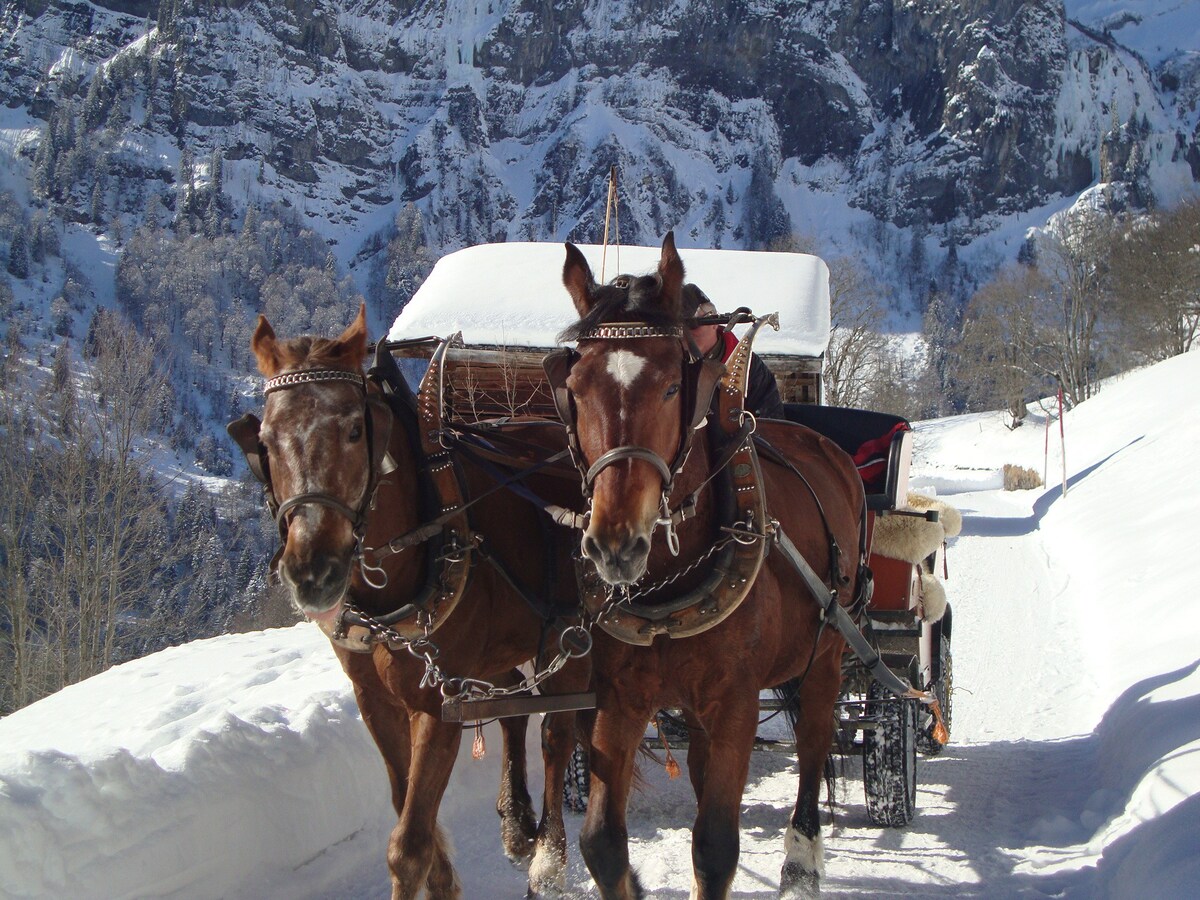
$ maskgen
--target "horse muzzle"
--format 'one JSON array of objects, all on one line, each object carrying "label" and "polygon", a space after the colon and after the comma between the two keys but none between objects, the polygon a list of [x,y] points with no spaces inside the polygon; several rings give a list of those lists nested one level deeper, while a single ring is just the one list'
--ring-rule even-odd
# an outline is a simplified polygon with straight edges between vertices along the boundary
[{"label": "horse muzzle", "polygon": [[299,611],[310,619],[319,620],[336,614],[349,587],[350,569],[348,562],[335,555],[324,553],[314,554],[310,559],[298,559],[285,554],[281,560],[279,570],[282,580],[289,590],[294,604]]},{"label": "horse muzzle", "polygon": [[589,529],[582,538],[581,549],[586,558],[593,562],[600,576],[608,583],[614,585],[627,585],[635,583],[645,574],[651,545],[649,535],[641,533],[627,533],[607,536],[595,534],[593,529]]}]

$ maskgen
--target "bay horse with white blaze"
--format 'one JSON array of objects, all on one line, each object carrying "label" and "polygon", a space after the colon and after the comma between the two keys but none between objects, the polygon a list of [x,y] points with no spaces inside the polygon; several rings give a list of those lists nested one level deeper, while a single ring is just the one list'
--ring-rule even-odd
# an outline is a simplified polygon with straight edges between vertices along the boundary
[{"label": "bay horse with white blaze", "polygon": [[[398,820],[386,850],[394,900],[459,898],[462,893],[436,815],[458,754],[463,725],[441,720],[443,694],[454,695],[464,682],[509,685],[520,679],[513,668],[554,647],[564,620],[545,621],[521,593],[520,584],[544,585],[543,574],[556,551],[553,539],[529,540],[544,529],[533,506],[504,492],[481,497],[491,483],[478,469],[437,451],[437,437],[424,431],[414,397],[388,396],[383,379],[365,378],[362,369],[368,350],[364,308],[340,337],[279,340],[267,320],[260,316],[251,345],[267,383],[262,425],[250,416],[230,428],[266,487],[282,532],[278,571],[299,611],[322,626],[353,685],[362,716],[386,764]],[[525,718],[504,719],[505,757],[498,803],[505,849],[511,858],[530,857],[529,895],[562,888],[567,858],[561,805],[563,775],[576,738],[573,712],[547,715],[542,732],[546,772],[542,819],[536,826],[525,781]],[[587,686],[588,665],[570,655],[553,679],[556,691],[582,690]],[[563,587],[564,608],[574,608],[575,584]],[[459,509],[444,496],[462,490]],[[429,553],[430,540],[442,543]]]},{"label": "bay horse with white blaze", "polygon": [[[686,341],[681,309],[684,266],[668,233],[656,273],[597,284],[581,251],[567,243],[563,280],[581,320],[562,336],[578,342],[576,351],[547,362],[590,500],[590,521],[582,537],[582,550],[614,592],[599,625],[621,637],[597,632],[592,658],[598,705],[591,750],[592,785],[580,847],[602,897],[617,900],[643,896],[628,856],[626,810],[636,753],[656,709],[682,707],[691,731],[687,762],[698,805],[693,827],[693,900],[728,898],[739,858],[739,812],[758,724],[759,691],[795,678],[795,735],[799,774],[798,798],[785,835],[780,896],[795,898],[817,895],[824,861],[818,814],[819,791],[834,734],[844,640],[821,623],[818,603],[776,543],[788,538],[826,586],[825,603],[852,604],[860,577],[863,487],[853,462],[841,449],[809,429],[783,422],[759,421],[756,428],[792,465],[758,457],[749,448],[754,422],[737,407],[742,401],[727,372],[707,427],[703,424],[714,390]],[[710,568],[715,546],[755,544],[752,569]],[[751,514],[730,519],[726,512],[756,492],[766,501],[747,506]],[[646,622],[642,628],[604,626],[607,621]],[[666,525],[666,540],[651,540],[658,524]],[[690,593],[697,604],[685,608],[677,599]],[[688,624],[707,615],[716,624]]]}]

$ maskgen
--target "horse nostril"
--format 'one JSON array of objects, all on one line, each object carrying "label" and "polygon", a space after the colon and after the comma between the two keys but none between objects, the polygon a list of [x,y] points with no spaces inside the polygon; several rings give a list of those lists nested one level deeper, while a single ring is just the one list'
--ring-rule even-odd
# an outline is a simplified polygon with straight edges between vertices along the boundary
[{"label": "horse nostril", "polygon": [[603,544],[590,534],[584,534],[581,545],[584,556],[596,564],[606,567],[617,567],[624,568],[641,564],[649,554],[650,542],[647,536],[640,534],[626,536],[616,545],[611,547]]},{"label": "horse nostril", "polygon": [[599,563],[603,561],[603,554],[597,541],[589,534],[585,534],[582,539],[581,546],[582,551],[585,557],[595,563]]},{"label": "horse nostril", "polygon": [[622,559],[629,561],[636,561],[648,556],[650,549],[650,541],[645,535],[639,534],[628,537],[621,548],[620,555]]}]

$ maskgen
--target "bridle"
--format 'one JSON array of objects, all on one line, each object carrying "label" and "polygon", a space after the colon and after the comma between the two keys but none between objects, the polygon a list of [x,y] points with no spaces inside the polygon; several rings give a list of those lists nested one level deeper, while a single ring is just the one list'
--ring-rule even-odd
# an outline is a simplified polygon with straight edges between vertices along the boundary
[{"label": "bridle", "polygon": [[695,433],[708,415],[713,395],[724,366],[720,361],[702,358],[686,343],[682,326],[656,326],[634,322],[619,322],[596,326],[580,333],[576,341],[634,341],[655,338],[672,338],[680,341],[683,347],[681,388],[684,392],[681,401],[681,427],[679,443],[670,463],[651,448],[633,444],[622,445],[608,450],[589,464],[579,443],[577,411],[573,395],[566,383],[573,365],[579,358],[579,352],[569,347],[547,354],[543,362],[558,416],[566,428],[570,455],[581,477],[583,495],[590,511],[596,478],[606,469],[624,460],[640,460],[649,464],[657,471],[661,480],[661,515],[655,524],[666,526],[668,545],[674,555],[678,553],[678,540],[673,528],[687,513],[672,515],[669,503],[676,479],[686,462],[691,450]]},{"label": "bridle", "polygon": [[371,580],[371,573],[383,574],[381,569],[366,562],[363,547],[368,517],[381,477],[388,473],[387,448],[392,426],[392,415],[386,401],[369,394],[365,378],[361,373],[335,369],[301,369],[281,374],[265,380],[264,397],[280,391],[311,384],[341,382],[355,385],[360,391],[364,406],[364,420],[368,459],[368,481],[359,503],[354,508],[325,492],[304,492],[280,502],[276,496],[270,475],[269,457],[259,438],[260,420],[249,414],[229,426],[229,431],[244,452],[252,472],[265,488],[267,504],[275,520],[280,536],[280,545],[270,564],[270,571],[275,574],[286,546],[291,512],[301,506],[316,505],[332,509],[350,521],[355,539],[354,559],[359,563],[364,581],[376,589],[387,583],[384,575],[382,584]]}]

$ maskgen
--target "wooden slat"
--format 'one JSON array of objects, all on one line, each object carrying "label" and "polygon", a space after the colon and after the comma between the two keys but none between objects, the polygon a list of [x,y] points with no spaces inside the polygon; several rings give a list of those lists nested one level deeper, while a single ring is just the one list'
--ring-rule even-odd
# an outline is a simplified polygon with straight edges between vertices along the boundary
[{"label": "wooden slat", "polygon": [[471,701],[445,700],[442,705],[442,720],[446,722],[468,723],[488,719],[539,713],[549,713],[596,708],[596,692],[582,692],[556,695],[516,696]]}]

